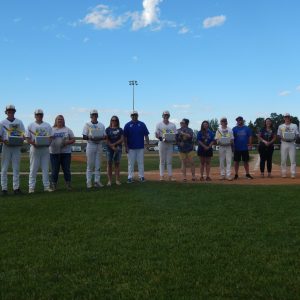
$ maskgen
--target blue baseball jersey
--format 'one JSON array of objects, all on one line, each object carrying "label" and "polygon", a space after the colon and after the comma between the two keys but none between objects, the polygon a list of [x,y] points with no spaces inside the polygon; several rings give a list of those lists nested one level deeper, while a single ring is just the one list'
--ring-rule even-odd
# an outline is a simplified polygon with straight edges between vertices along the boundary
[{"label": "blue baseball jersey", "polygon": [[245,126],[240,126],[242,127],[236,126],[233,128],[234,142],[235,150],[240,151],[244,151],[248,150],[248,145],[249,137],[253,136],[252,135],[252,131],[249,127]]},{"label": "blue baseball jersey", "polygon": [[135,122],[131,121],[125,125],[124,130],[124,135],[127,139],[127,144],[129,149],[140,149],[144,148],[144,137],[149,135],[149,132],[146,126],[143,122],[139,121]]}]

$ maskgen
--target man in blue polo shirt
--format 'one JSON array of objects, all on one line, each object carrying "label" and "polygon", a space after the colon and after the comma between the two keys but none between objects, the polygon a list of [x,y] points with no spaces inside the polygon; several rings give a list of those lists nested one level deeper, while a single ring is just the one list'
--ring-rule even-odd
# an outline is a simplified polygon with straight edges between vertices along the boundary
[{"label": "man in blue polo shirt", "polygon": [[244,125],[244,122],[243,117],[240,116],[236,118],[237,124],[238,125],[233,128],[234,142],[234,162],[235,174],[234,179],[237,180],[238,176],[239,164],[241,160],[244,162],[244,166],[246,173],[246,178],[251,179],[253,179],[249,172],[249,158],[250,160],[249,154],[248,147],[251,148],[252,142],[252,132],[250,128]]},{"label": "man in blue polo shirt", "polygon": [[126,151],[128,154],[128,183],[132,183],[134,176],[134,167],[136,160],[138,165],[138,171],[139,179],[141,182],[145,181],[144,174],[144,137],[147,145],[149,142],[149,132],[145,124],[138,120],[138,112],[134,110],[131,114],[132,120],[125,125],[124,130],[124,142]]}]

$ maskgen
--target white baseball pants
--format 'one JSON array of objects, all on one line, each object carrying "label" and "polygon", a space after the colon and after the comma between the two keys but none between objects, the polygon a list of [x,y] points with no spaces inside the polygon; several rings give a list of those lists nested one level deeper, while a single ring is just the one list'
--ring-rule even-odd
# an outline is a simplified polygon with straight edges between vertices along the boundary
[{"label": "white baseball pants", "polygon": [[92,178],[94,174],[94,182],[96,183],[100,183],[101,169],[102,146],[102,144],[98,143],[100,144],[93,144],[95,145],[88,144],[87,147],[86,151],[87,163],[86,177],[87,185],[90,185],[92,182]]},{"label": "white baseball pants", "polygon": [[17,146],[18,147],[10,147],[4,144],[3,144],[2,148],[1,165],[1,182],[2,190],[7,190],[7,173],[9,166],[10,162],[12,162],[13,176],[13,188],[14,190],[19,189],[19,173],[20,167],[21,151],[21,147]]},{"label": "white baseball pants", "polygon": [[292,176],[295,176],[296,174],[296,146],[294,142],[288,142],[282,141],[281,144],[281,173],[284,177],[286,175],[287,171],[287,160],[288,156],[289,156],[291,164],[290,171]]},{"label": "white baseball pants", "polygon": [[137,161],[138,169],[138,174],[139,178],[144,177],[144,150],[143,148],[141,149],[129,149],[128,152],[128,179],[132,179],[134,176],[134,166],[136,161]]},{"label": "white baseball pants", "polygon": [[[220,146],[219,149],[219,153],[220,171],[220,175],[223,176],[230,177],[231,175],[231,170],[232,154],[232,150],[230,145],[228,146]],[[225,166],[226,164],[226,168]]]},{"label": "white baseball pants", "polygon": [[30,157],[30,164],[29,185],[29,189],[33,189],[34,190],[36,183],[36,179],[38,170],[41,166],[42,174],[42,179],[44,187],[45,188],[49,188],[50,184],[49,179],[49,159],[50,161],[49,147],[37,147],[31,146],[29,155]]},{"label": "white baseball pants", "polygon": [[159,149],[160,163],[159,167],[160,171],[160,176],[162,177],[164,174],[165,168],[165,164],[167,167],[168,176],[172,176],[172,161],[173,149],[173,145],[170,143],[162,142],[160,141],[158,145]]}]

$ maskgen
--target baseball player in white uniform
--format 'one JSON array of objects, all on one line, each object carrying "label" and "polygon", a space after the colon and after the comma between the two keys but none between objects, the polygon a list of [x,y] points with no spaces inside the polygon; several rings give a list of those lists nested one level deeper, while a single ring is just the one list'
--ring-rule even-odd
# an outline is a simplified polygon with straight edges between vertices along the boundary
[{"label": "baseball player in white uniform", "polygon": [[25,130],[24,126],[22,121],[14,117],[16,110],[14,105],[7,105],[5,112],[7,114],[7,118],[2,121],[1,123],[4,130],[3,133],[3,141],[1,161],[1,178],[2,194],[7,195],[8,184],[7,179],[7,172],[10,162],[12,162],[13,176],[13,186],[14,194],[21,194],[19,179],[19,175],[21,152],[21,147],[24,140]]},{"label": "baseball player in white uniform", "polygon": [[168,139],[166,135],[167,134],[174,134],[174,139],[175,137],[176,131],[176,125],[173,123],[169,121],[170,113],[169,111],[164,111],[162,115],[163,121],[157,124],[155,134],[157,139],[159,139],[158,148],[159,146],[160,166],[159,164],[160,174],[160,180],[162,181],[164,180],[164,176],[165,166],[167,166],[167,168],[168,176],[169,180],[174,181],[176,179],[172,177],[172,164],[173,146],[173,142],[175,142],[175,139],[173,141]]},{"label": "baseball player in white uniform", "polygon": [[291,178],[295,178],[296,174],[296,146],[295,142],[299,134],[298,126],[295,124],[291,123],[291,117],[289,113],[284,114],[284,124],[282,124],[278,127],[278,131],[277,134],[281,140],[281,174],[283,178],[287,178],[287,157],[289,156],[291,164],[290,170],[291,176]]},{"label": "baseball player in white uniform", "polygon": [[[34,193],[36,182],[36,178],[38,170],[41,166],[42,172],[42,178],[44,189],[44,191],[51,192],[53,191],[50,187],[49,176],[49,146],[51,139],[52,133],[52,129],[51,125],[43,121],[44,114],[42,109],[36,109],[34,114],[36,121],[29,125],[26,134],[26,138],[29,145],[30,143],[30,163],[29,186],[29,193]],[[45,137],[45,142],[39,142],[37,137]]]},{"label": "baseball player in white uniform", "polygon": [[101,160],[103,147],[102,143],[106,138],[105,127],[102,123],[98,122],[98,110],[94,109],[90,111],[90,115],[91,121],[86,123],[83,129],[83,139],[88,141],[87,142],[86,155],[87,159],[87,163],[86,178],[87,188],[92,188],[92,178],[94,173],[94,187],[104,187],[100,180],[101,170]]},{"label": "baseball player in white uniform", "polygon": [[[215,137],[215,141],[216,139],[218,146],[219,144],[219,151],[220,173],[220,179],[222,180],[226,179],[230,181],[232,180],[231,173],[232,151],[232,146],[234,138],[233,134],[232,129],[227,126],[228,121],[226,117],[221,117],[220,122],[221,126],[218,128]],[[226,169],[225,166],[225,162],[226,164]],[[226,139],[221,139],[224,138]]]}]

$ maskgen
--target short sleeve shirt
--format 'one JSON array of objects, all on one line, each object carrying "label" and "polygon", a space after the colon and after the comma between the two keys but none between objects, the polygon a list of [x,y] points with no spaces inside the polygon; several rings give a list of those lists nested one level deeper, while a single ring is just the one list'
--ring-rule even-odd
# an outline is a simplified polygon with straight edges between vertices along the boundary
[{"label": "short sleeve shirt", "polygon": [[[213,141],[214,141],[214,137],[215,137],[214,133],[210,130],[207,130],[206,134],[201,131],[198,132],[197,137],[197,141],[200,141],[207,146]],[[200,144],[199,146],[201,147]]]},{"label": "short sleeve shirt", "polygon": [[[193,131],[191,128],[185,127],[177,130],[177,141],[179,152],[186,153],[193,151],[194,147],[193,146]],[[190,137],[184,137],[180,134],[182,133],[186,133],[190,135]]]},{"label": "short sleeve shirt", "polygon": [[8,140],[9,136],[24,136],[25,134],[25,128],[23,122],[20,120],[15,118],[13,121],[7,120],[9,119],[5,119],[1,122],[3,129],[3,140]]},{"label": "short sleeve shirt", "polygon": [[284,124],[281,124],[278,128],[278,130],[277,135],[281,137],[282,138],[285,132],[293,132],[295,135],[296,138],[299,134],[298,126],[296,124],[292,124],[292,123],[288,125]]},{"label": "short sleeve shirt", "polygon": [[249,137],[253,136],[252,135],[252,131],[249,127],[245,126],[237,126],[233,128],[234,142],[235,150],[240,151],[247,151],[248,149],[248,145]]},{"label": "short sleeve shirt", "polygon": [[[110,143],[114,143],[121,139],[124,133],[122,128],[116,128],[108,127],[107,129],[106,127],[106,132],[107,138]],[[122,145],[120,144],[117,146],[120,148],[122,148]]]},{"label": "short sleeve shirt", "polygon": [[149,135],[149,132],[146,126],[143,122],[139,121],[135,122],[131,121],[125,125],[124,130],[124,135],[127,139],[127,144],[129,149],[140,149],[144,148],[144,137]]},{"label": "short sleeve shirt", "polygon": [[44,136],[48,137],[52,136],[52,128],[50,124],[45,122],[43,122],[40,124],[33,122],[28,127],[26,133],[26,137],[30,139],[32,141],[34,141],[36,136]]},{"label": "short sleeve shirt", "polygon": [[64,140],[72,139],[74,138],[74,134],[72,130],[67,127],[60,128],[54,127],[52,129],[52,133],[53,139],[49,148],[51,154],[70,153],[71,153],[71,145],[69,145],[62,147],[63,145]]},{"label": "short sleeve shirt", "polygon": [[[88,137],[92,137],[93,133],[94,132],[96,131],[97,132],[97,136],[101,137],[105,137],[106,135],[105,131],[105,127],[102,123],[98,122],[94,124],[95,123],[89,122],[87,123],[86,123],[83,129],[83,130],[82,134],[88,136]],[[91,145],[96,144],[98,144],[102,141],[94,141],[88,140],[87,143]]]}]

